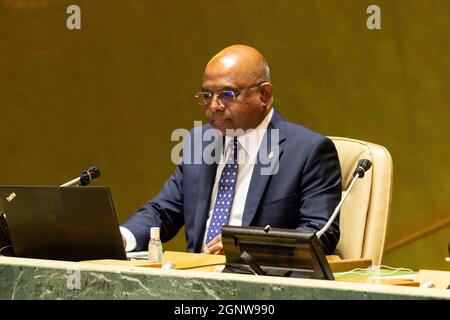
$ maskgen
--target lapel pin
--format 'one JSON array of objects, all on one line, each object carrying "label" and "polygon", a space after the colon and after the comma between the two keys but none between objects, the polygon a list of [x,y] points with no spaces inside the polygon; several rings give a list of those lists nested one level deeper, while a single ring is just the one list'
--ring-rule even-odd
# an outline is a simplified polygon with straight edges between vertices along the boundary
[{"label": "lapel pin", "polygon": [[271,159],[273,158],[274,154],[273,152],[269,152],[267,155],[268,158]]}]

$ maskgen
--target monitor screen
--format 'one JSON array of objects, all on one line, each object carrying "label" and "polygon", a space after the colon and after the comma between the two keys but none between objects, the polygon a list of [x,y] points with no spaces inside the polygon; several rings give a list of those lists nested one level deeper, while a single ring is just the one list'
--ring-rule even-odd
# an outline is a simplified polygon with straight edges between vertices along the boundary
[{"label": "monitor screen", "polygon": [[315,233],[302,232],[292,229],[287,229],[264,227],[251,227],[223,226],[222,231],[222,238],[226,260],[226,265],[223,272],[289,277],[335,280],[320,243]]}]

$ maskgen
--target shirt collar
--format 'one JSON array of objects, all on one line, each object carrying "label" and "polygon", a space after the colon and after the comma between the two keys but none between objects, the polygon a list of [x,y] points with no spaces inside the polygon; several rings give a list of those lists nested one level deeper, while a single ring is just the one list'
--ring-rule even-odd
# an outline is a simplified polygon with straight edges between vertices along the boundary
[{"label": "shirt collar", "polygon": [[[252,159],[256,156],[265,133],[268,126],[272,118],[273,114],[273,107],[269,112],[260,124],[256,128],[252,129],[246,130],[244,134],[237,137],[238,141],[238,149],[245,151],[246,156]],[[234,137],[232,136],[225,136],[225,146],[226,146],[224,151],[227,156],[231,152],[233,147],[232,141]]]}]

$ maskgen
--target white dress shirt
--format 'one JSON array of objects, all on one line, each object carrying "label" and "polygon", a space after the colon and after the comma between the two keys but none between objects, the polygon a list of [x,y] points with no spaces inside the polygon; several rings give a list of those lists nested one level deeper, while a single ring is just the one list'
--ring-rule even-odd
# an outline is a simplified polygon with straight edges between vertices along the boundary
[{"label": "white dress shirt", "polygon": [[[237,136],[238,144],[238,162],[239,166],[238,177],[236,183],[234,198],[230,214],[229,225],[240,226],[242,225],[243,214],[248,191],[253,171],[254,166],[259,149],[265,133],[273,114],[273,109],[271,109],[267,116],[263,120],[256,129],[247,130],[244,134]],[[233,136],[226,136],[224,152],[222,154],[217,168],[216,175],[211,197],[210,208],[206,225],[202,248],[202,252],[204,251],[206,235],[211,219],[218,191],[218,185],[222,172],[227,161],[232,154],[233,146],[232,142]],[[136,240],[133,234],[126,228],[120,226],[120,230],[125,239],[127,244],[125,249],[127,252],[132,251],[136,248]]]},{"label": "white dress shirt", "polygon": [[[244,134],[237,137],[238,143],[238,159],[239,169],[235,189],[234,198],[231,210],[228,225],[242,226],[243,213],[254,166],[259,149],[265,133],[273,113],[272,108],[264,119],[255,129],[247,130]],[[223,170],[228,160],[232,156],[233,146],[232,141],[234,137],[230,136],[225,136],[225,148],[217,168],[216,175],[211,197],[210,208],[206,225],[205,234],[203,239],[202,252],[204,251],[206,237],[218,192],[218,184]]]}]

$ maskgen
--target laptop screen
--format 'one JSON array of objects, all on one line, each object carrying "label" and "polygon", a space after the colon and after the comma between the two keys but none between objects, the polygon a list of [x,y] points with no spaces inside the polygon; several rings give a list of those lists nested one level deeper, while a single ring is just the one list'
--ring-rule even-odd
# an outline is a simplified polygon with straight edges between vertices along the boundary
[{"label": "laptop screen", "polygon": [[0,194],[15,254],[19,257],[74,261],[102,259],[118,259],[125,260],[126,256],[109,188],[105,187],[69,187],[47,186],[0,186]]}]

